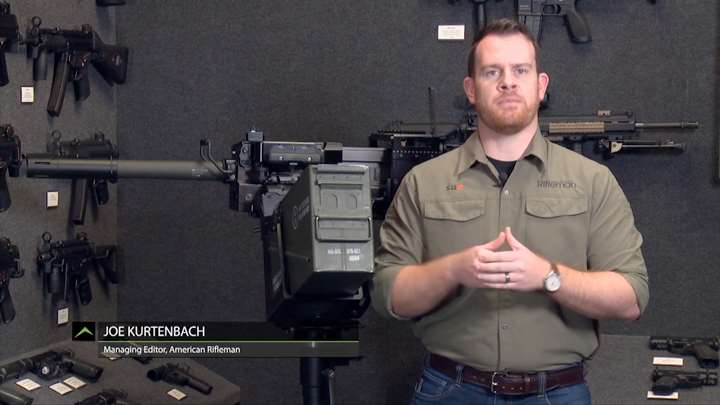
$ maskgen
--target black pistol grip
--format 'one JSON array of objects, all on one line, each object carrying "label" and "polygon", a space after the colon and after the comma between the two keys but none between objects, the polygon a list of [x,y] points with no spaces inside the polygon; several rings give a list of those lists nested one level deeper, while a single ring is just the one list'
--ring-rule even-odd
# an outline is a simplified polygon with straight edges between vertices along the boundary
[{"label": "black pistol grip", "polygon": [[569,35],[572,42],[579,43],[587,43],[592,41],[589,26],[584,16],[581,14],[573,7],[572,9],[568,10],[565,19]]},{"label": "black pistol grip", "polygon": [[719,367],[720,361],[718,357],[718,352],[712,349],[709,345],[705,344],[695,344],[694,347],[694,354],[698,361],[700,367],[707,369],[714,369]]},{"label": "black pistol grip", "polygon": [[3,86],[7,85],[9,82],[9,78],[8,74],[5,54],[4,50],[0,49],[0,87]]},{"label": "black pistol grip", "polygon": [[660,376],[653,384],[651,390],[655,393],[661,395],[667,395],[671,394],[676,390],[677,386],[677,378],[670,376]]},{"label": "black pistol grip", "polygon": [[54,74],[50,95],[47,107],[48,114],[55,117],[60,115],[62,108],[65,95],[66,86],[70,76],[71,69],[68,52],[61,52],[63,53],[56,54]]},{"label": "black pistol grip", "polygon": [[33,403],[33,399],[11,390],[0,388],[0,404],[7,405],[29,405]]},{"label": "black pistol grip", "polygon": [[82,101],[86,99],[90,96],[91,92],[89,79],[87,69],[85,68],[78,71],[77,76],[73,79],[73,83],[75,98],[76,101]]},{"label": "black pistol grip", "polygon": [[36,57],[33,58],[33,81],[38,82],[36,81],[43,80],[47,80],[48,62],[48,52],[42,49],[36,49]]},{"label": "black pistol grip", "polygon": [[71,219],[73,224],[78,225],[83,225],[85,217],[87,204],[87,193],[89,185],[89,180],[85,178],[77,178],[72,180],[71,201]]},{"label": "black pistol grip", "polygon": [[79,301],[81,305],[88,305],[92,300],[92,292],[89,280],[86,272],[79,277],[75,279],[75,290]]}]

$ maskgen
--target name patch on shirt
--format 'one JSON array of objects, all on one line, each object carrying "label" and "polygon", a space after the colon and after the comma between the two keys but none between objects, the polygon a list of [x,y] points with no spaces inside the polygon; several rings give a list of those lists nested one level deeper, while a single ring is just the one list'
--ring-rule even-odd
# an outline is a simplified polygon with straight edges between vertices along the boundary
[{"label": "name patch on shirt", "polygon": [[576,188],[576,183],[570,180],[562,180],[558,181],[548,180],[537,180],[537,188],[561,188],[565,189],[568,188],[572,189]]}]

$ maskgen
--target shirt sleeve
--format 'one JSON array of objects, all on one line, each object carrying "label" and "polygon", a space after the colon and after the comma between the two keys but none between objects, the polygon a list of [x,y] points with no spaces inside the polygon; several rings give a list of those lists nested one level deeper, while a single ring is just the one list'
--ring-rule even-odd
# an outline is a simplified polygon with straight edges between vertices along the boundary
[{"label": "shirt sleeve", "polygon": [[421,223],[421,216],[417,194],[417,182],[412,170],[404,177],[388,210],[384,221],[379,232],[380,244],[375,256],[375,271],[371,285],[371,300],[374,308],[381,316],[403,320],[411,319],[402,317],[393,312],[391,301],[391,292],[397,275],[403,267],[413,264],[418,264],[422,262],[423,243],[420,235]]},{"label": "shirt sleeve", "polygon": [[627,199],[614,176],[608,169],[604,167],[604,173],[596,178],[593,193],[592,211],[589,240],[588,265],[590,269],[612,270],[624,277],[634,290],[638,306],[642,314],[645,309],[649,300],[648,276],[645,262],[641,250],[643,238],[635,226],[633,213]]}]

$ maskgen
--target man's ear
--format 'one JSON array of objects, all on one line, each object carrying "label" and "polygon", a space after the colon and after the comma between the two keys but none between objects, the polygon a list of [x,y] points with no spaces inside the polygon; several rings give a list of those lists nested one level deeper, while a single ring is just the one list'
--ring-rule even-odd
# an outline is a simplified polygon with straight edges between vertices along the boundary
[{"label": "man's ear", "polygon": [[538,99],[542,101],[545,97],[546,92],[549,84],[549,76],[546,72],[541,72],[538,76]]},{"label": "man's ear", "polygon": [[463,81],[464,92],[465,92],[467,98],[471,105],[475,105],[476,101],[476,95],[475,90],[474,81],[472,77],[465,77]]}]

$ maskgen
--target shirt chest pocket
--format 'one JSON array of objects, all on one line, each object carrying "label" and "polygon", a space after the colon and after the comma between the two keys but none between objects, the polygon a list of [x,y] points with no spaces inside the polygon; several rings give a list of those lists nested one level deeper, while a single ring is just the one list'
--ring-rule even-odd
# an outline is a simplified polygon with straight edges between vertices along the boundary
[{"label": "shirt chest pocket", "polygon": [[422,209],[424,232],[424,253],[425,259],[430,259],[456,252],[460,250],[475,244],[484,243],[483,238],[487,230],[486,205],[486,199],[480,199],[453,201],[426,201],[421,204]]},{"label": "shirt chest pocket", "polygon": [[556,261],[561,261],[568,264],[579,261],[584,262],[586,255],[589,226],[587,199],[583,196],[528,196],[525,205],[526,220],[525,233],[525,245],[536,253]]}]

